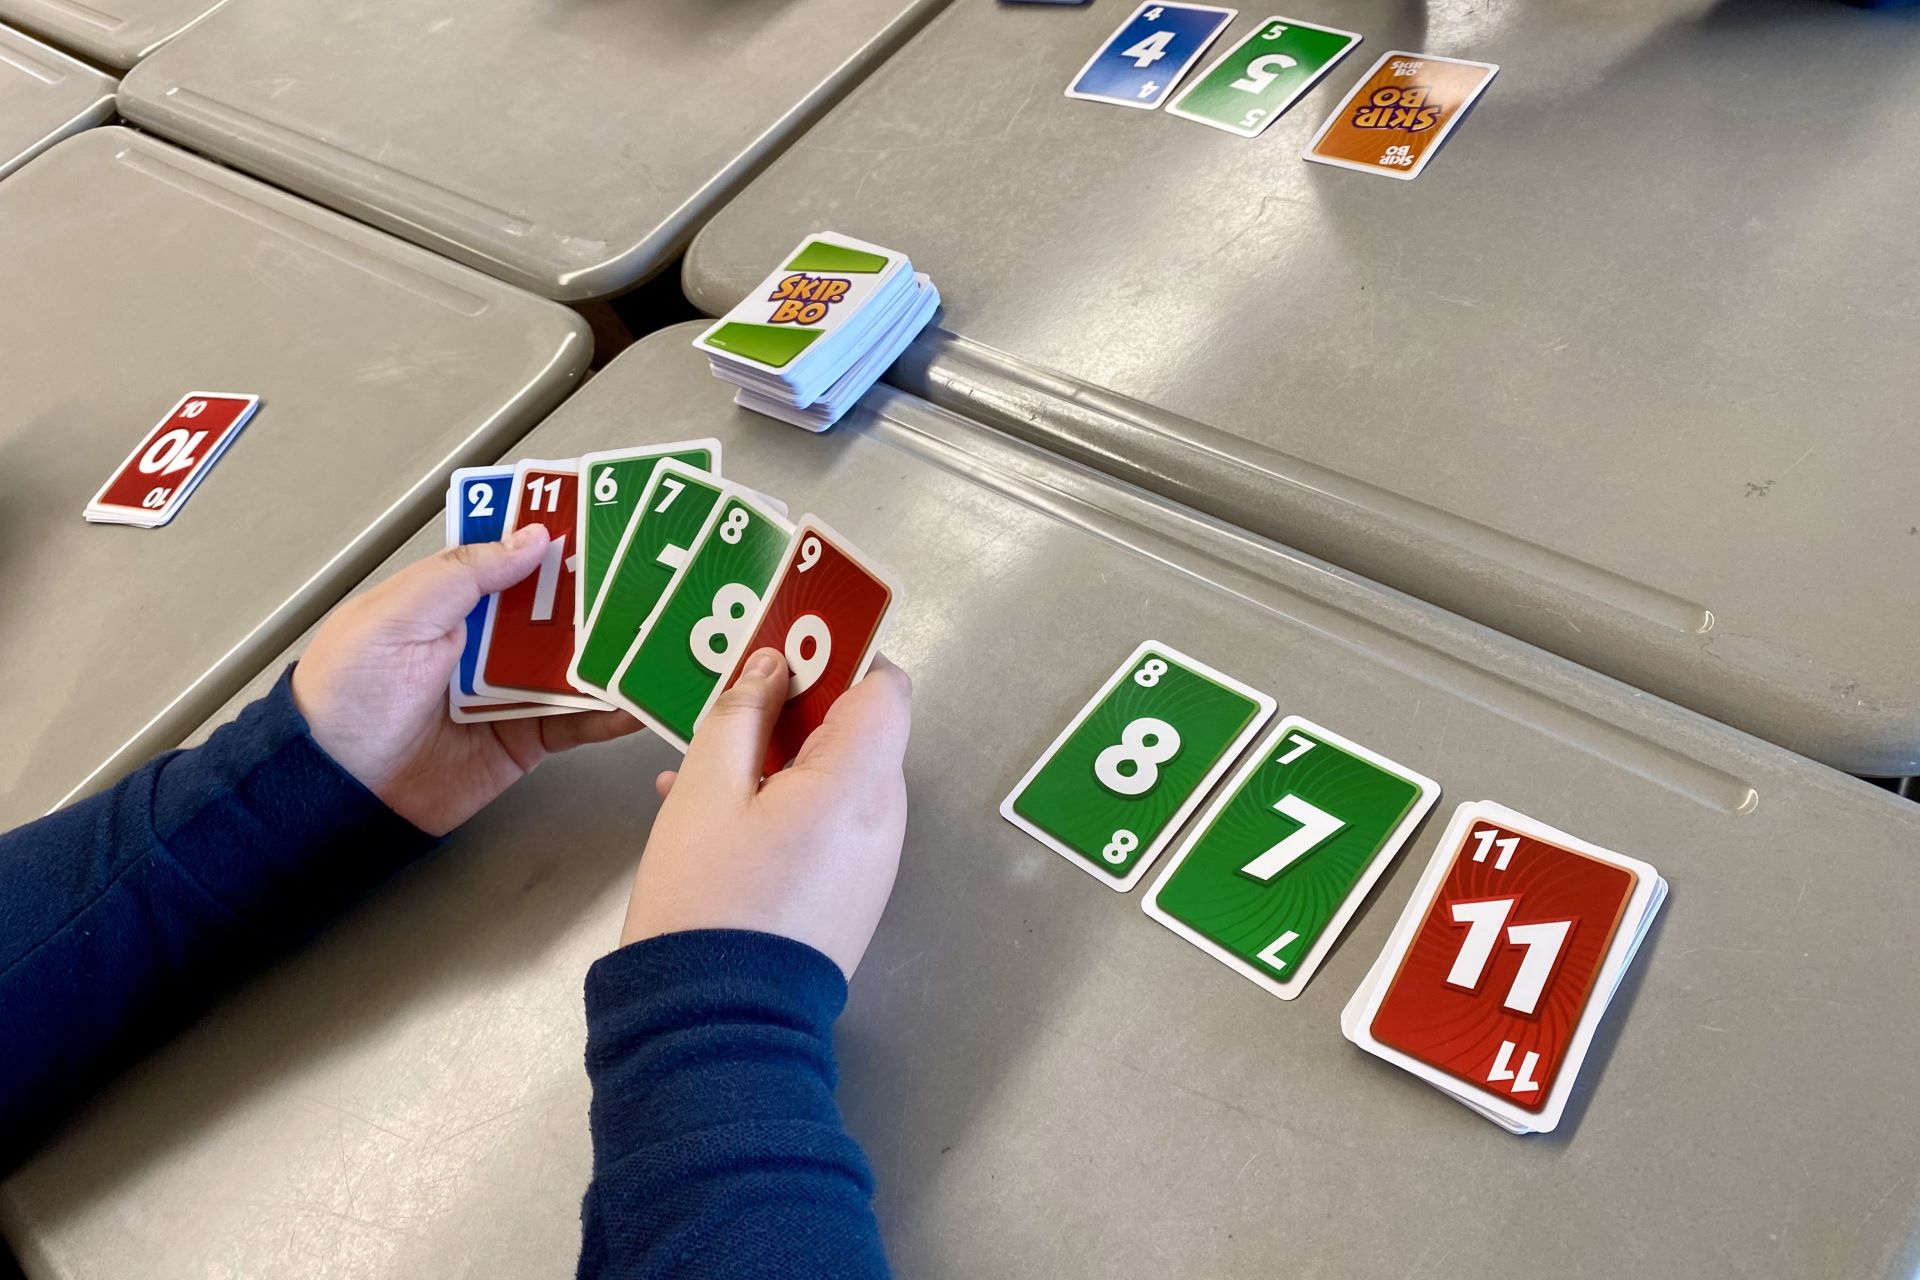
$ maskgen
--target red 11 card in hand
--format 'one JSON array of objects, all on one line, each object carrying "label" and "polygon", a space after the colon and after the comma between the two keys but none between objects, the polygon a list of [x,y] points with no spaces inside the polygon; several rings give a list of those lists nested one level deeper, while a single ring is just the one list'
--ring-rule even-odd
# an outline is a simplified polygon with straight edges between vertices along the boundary
[{"label": "red 11 card in hand", "polygon": [[517,464],[502,537],[534,522],[546,527],[550,539],[544,556],[534,574],[494,596],[485,622],[473,686],[482,695],[572,708],[599,709],[607,705],[578,693],[566,678],[574,653],[574,602],[579,568],[577,487],[579,482],[577,462],[528,459]]},{"label": "red 11 card in hand", "polygon": [[1348,1035],[1362,1047],[1419,1075],[1513,1131],[1547,1132],[1557,1123],[1598,1022],[1666,888],[1650,864],[1598,847],[1495,804],[1462,804],[1351,1012]]},{"label": "red 11 card in hand", "polygon": [[747,643],[736,648],[736,666],[720,681],[699,718],[703,721],[721,692],[738,681],[740,661],[762,647],[782,650],[790,667],[789,698],[775,725],[763,771],[774,774],[795,758],[809,735],[822,723],[834,702],[867,672],[898,594],[889,576],[848,541],[811,514],[800,520]]},{"label": "red 11 card in hand", "polygon": [[84,510],[86,520],[157,528],[171,520],[250,418],[259,404],[258,396],[196,392],[185,395],[165,418],[148,433]]}]

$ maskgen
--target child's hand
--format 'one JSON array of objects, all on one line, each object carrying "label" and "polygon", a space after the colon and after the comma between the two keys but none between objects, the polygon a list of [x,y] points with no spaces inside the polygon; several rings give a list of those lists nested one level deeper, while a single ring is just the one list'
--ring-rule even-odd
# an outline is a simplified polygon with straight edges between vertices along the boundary
[{"label": "child's hand", "polygon": [[911,684],[905,673],[881,656],[866,677],[836,702],[789,769],[759,782],[773,723],[785,703],[789,670],[779,651],[765,648],[750,656],[740,681],[721,698],[691,743],[680,772],[662,774],[656,784],[665,798],[640,864],[621,939],[622,945],[663,934],[706,928],[750,929],[781,935],[815,947],[851,976],[871,939],[894,882],[905,828],[906,796],[902,764],[911,720]]},{"label": "child's hand", "polygon": [[553,752],[634,732],[641,725],[626,713],[613,711],[473,724],[455,724],[447,712],[448,682],[464,645],[466,616],[483,595],[520,582],[537,567],[549,539],[543,527],[531,524],[507,542],[471,545],[444,551],[402,570],[384,583],[337,607],[316,633],[293,673],[292,694],[319,746],[398,814],[429,834],[442,835],[462,823]]}]

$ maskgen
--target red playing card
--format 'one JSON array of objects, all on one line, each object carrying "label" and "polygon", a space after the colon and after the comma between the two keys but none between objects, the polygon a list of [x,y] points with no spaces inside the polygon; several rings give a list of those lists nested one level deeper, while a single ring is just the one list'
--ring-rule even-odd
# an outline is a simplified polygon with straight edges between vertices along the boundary
[{"label": "red playing card", "polygon": [[500,592],[487,624],[481,678],[488,686],[566,696],[573,702],[581,699],[566,677],[574,649],[574,601],[578,563],[578,471],[554,465],[525,465],[517,476],[504,536],[528,524],[544,524],[551,540],[538,570],[523,581]]},{"label": "red playing card", "polygon": [[[789,700],[775,725],[764,772],[775,773],[791,761],[837,699],[865,673],[896,594],[892,584],[853,545],[811,515],[800,520],[785,560],[769,590],[767,601],[749,642],[738,651],[742,658],[765,646],[782,650],[791,669]],[[725,683],[729,688],[740,676],[737,666]]]},{"label": "red playing card", "polygon": [[258,396],[189,392],[136,447],[89,505],[125,512],[133,523],[164,523],[250,417],[258,403]]},{"label": "red playing card", "polygon": [[1534,1113],[1544,1108],[1638,878],[1633,872],[1490,821],[1469,823],[1445,876],[1384,995],[1370,1027],[1374,1039],[1475,1087],[1507,1098],[1517,1107]]}]

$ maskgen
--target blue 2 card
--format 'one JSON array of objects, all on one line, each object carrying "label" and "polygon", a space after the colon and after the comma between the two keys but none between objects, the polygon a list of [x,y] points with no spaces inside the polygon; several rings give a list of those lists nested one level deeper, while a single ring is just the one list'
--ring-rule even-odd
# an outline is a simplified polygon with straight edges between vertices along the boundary
[{"label": "blue 2 card", "polygon": [[1065,93],[1067,97],[1088,99],[1151,110],[1158,106],[1212,41],[1237,15],[1234,9],[1187,4],[1149,2],[1143,3],[1090,59]]},{"label": "blue 2 card", "polygon": [[[503,536],[508,504],[513,489],[514,467],[510,465],[466,468],[454,472],[449,500],[449,546],[497,541]],[[466,619],[465,643],[458,665],[458,683],[461,693],[474,696],[473,683],[488,603],[484,597]]]}]

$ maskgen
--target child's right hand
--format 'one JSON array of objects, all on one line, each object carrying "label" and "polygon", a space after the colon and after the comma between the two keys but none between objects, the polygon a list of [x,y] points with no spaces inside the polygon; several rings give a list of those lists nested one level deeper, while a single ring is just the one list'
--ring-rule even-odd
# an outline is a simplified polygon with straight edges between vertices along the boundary
[{"label": "child's right hand", "polygon": [[638,869],[621,939],[623,945],[663,934],[709,928],[749,929],[782,935],[823,951],[849,978],[865,952],[891,891],[905,830],[906,804],[903,759],[911,721],[911,682],[902,670],[880,656],[867,676],[838,700],[788,769],[761,782],[759,777],[773,725],[785,701],[789,669],[778,650],[763,649],[750,656],[741,679],[722,696],[694,738],[678,773],[660,774],[657,784],[664,800]]}]

